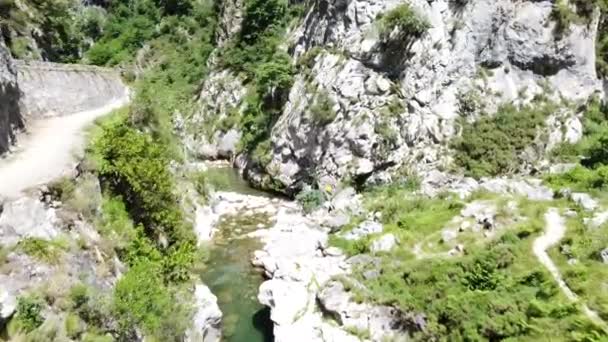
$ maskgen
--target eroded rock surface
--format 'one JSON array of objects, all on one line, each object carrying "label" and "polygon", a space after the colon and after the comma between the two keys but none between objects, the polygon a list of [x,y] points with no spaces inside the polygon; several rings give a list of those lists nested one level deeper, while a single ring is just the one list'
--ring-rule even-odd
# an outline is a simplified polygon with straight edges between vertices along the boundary
[{"label": "eroded rock surface", "polygon": [[[402,165],[426,179],[435,177],[432,172],[451,163],[446,143],[459,132],[456,121],[462,114],[468,94],[483,100],[484,110],[491,113],[502,103],[527,103],[537,94],[554,100],[585,101],[595,93],[603,93],[595,71],[595,42],[597,35],[597,17],[589,23],[573,24],[567,32],[558,35],[552,16],[553,1],[499,1],[487,0],[460,2],[411,0],[406,2],[431,23],[429,31],[417,40],[395,31],[387,37],[379,33],[377,17],[399,5],[400,1],[371,1],[348,0],[317,2],[308,7],[304,20],[288,34],[288,50],[295,59],[311,53],[312,62],[309,70],[299,70],[282,112],[271,132],[270,164],[260,167],[247,158],[240,158],[236,164],[256,185],[276,187],[291,193],[313,176],[323,185],[335,185],[346,176],[359,182],[388,180]],[[203,85],[200,97],[200,111],[191,118],[193,128],[205,122],[229,122],[234,113],[241,111],[246,90],[240,78],[212,63],[216,69]],[[184,139],[194,155],[209,158],[232,156],[235,150],[220,148],[226,135],[237,136],[220,125],[206,125],[212,129],[204,134],[184,127]],[[547,120],[548,134],[547,149],[562,141],[575,141],[581,138],[582,126],[578,113],[558,111]],[[310,109],[320,95],[326,95],[335,118],[326,124],[316,123]],[[223,13],[222,22],[238,24],[243,14],[236,3]],[[222,29],[222,42],[236,31],[232,26],[230,30]],[[521,165],[526,173],[534,168],[530,165]],[[529,157],[531,165],[541,158]]]},{"label": "eroded rock surface", "polygon": [[203,284],[197,284],[194,291],[195,309],[196,310],[193,319],[193,325],[186,335],[186,341],[191,342],[203,341],[206,342],[217,342],[221,340],[221,324],[222,314],[217,303],[217,297],[213,294],[211,292],[208,287]]}]

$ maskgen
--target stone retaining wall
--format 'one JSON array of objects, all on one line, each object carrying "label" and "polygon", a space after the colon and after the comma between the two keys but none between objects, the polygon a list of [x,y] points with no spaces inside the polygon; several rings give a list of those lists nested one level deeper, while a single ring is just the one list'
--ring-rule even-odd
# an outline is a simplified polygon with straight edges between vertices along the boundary
[{"label": "stone retaining wall", "polygon": [[18,72],[17,79],[22,94],[20,101],[21,113],[26,120],[48,117],[68,115],[87,110],[97,109],[126,96],[127,88],[121,79],[119,71],[113,69],[84,65],[15,60],[14,64]]}]

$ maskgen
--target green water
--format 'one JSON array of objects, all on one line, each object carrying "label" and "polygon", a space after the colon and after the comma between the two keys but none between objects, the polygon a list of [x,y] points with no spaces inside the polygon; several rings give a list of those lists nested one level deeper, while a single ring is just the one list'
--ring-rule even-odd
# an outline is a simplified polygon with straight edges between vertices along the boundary
[{"label": "green water", "polygon": [[224,167],[217,167],[209,168],[205,173],[207,183],[216,190],[223,191],[229,191],[249,195],[253,195],[265,197],[269,197],[273,195],[253,188],[244,180],[240,176],[236,170],[230,167],[226,166]]},{"label": "green water", "polygon": [[[202,280],[218,298],[218,303],[223,314],[223,341],[234,342],[266,342],[273,341],[272,332],[272,324],[269,317],[270,310],[258,303],[257,299],[258,287],[264,279],[259,271],[254,269],[250,263],[252,252],[261,247],[261,243],[256,239],[241,237],[246,233],[256,230],[258,224],[269,225],[269,216],[262,214],[248,216],[240,215],[223,217],[220,222],[220,229],[215,236],[210,247],[210,257],[205,270],[201,275]],[[224,179],[221,190],[232,191],[255,195],[263,195],[258,191],[252,189],[230,168],[212,169]]]}]

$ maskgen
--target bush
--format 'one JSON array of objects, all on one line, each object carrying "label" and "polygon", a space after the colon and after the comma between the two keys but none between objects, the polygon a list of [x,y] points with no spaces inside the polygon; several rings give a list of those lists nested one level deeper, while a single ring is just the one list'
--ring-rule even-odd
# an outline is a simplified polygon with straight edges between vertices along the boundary
[{"label": "bush", "polygon": [[115,194],[119,194],[125,202],[129,211],[135,222],[143,224],[149,237],[156,239],[164,235],[169,240],[170,244],[192,241],[193,237],[184,220],[177,204],[177,199],[173,193],[173,180],[168,168],[167,151],[147,135],[139,132],[122,122],[109,124],[94,145],[94,150],[101,158],[99,173],[102,184],[110,188]]},{"label": "bush", "polygon": [[71,313],[68,313],[65,318],[64,323],[67,336],[72,339],[77,339],[84,331],[84,327],[82,322],[78,316]]},{"label": "bush", "polygon": [[568,31],[571,25],[579,20],[577,13],[570,8],[569,1],[563,0],[557,0],[553,6],[552,17],[556,22],[556,30],[560,33]]},{"label": "bush", "polygon": [[87,29],[91,26],[92,17],[87,9],[81,9],[81,5],[78,1],[66,0],[26,0],[22,1],[3,1],[0,5],[0,22],[9,48],[15,57],[19,58],[38,59],[69,63],[78,61],[81,57],[81,52],[89,47],[90,41],[97,38],[95,34]]},{"label": "bush", "polygon": [[249,44],[256,41],[264,34],[268,31],[275,29],[275,27],[280,26],[285,17],[287,6],[287,2],[280,0],[245,0],[245,13],[241,29],[240,36],[240,40]]},{"label": "bush", "polygon": [[368,253],[370,252],[370,243],[371,239],[368,237],[364,237],[359,239],[353,240],[349,240],[339,237],[335,235],[331,235],[329,239],[329,244],[336,247],[340,248],[346,255],[351,256]]},{"label": "bush", "polygon": [[421,37],[431,26],[427,19],[422,17],[408,4],[401,4],[384,14],[380,19],[380,27],[382,35],[387,36],[395,29],[398,29],[402,35],[406,36]]},{"label": "bush", "polygon": [[297,195],[296,199],[300,204],[303,208],[304,212],[309,213],[320,207],[326,200],[326,195],[321,190],[315,189],[307,189],[309,190],[304,190]]},{"label": "bush", "polygon": [[500,108],[494,116],[485,116],[473,123],[462,122],[462,135],[454,140],[451,145],[456,151],[455,156],[455,162],[465,169],[466,174],[477,178],[485,176],[494,176],[516,172],[520,167],[523,161],[521,156],[525,149],[532,147],[544,124],[544,120],[551,110],[551,106],[543,105],[534,108],[530,106],[519,108],[509,105]]},{"label": "bush", "polygon": [[157,263],[142,262],[133,266],[116,284],[114,298],[113,307],[117,320],[121,336],[131,336],[135,327],[141,327],[146,334],[157,338],[162,341],[175,341],[180,340],[189,323],[187,310],[175,301],[169,289],[163,284],[160,267]]},{"label": "bush", "polygon": [[564,188],[569,188],[573,190],[578,190],[580,191],[593,188],[598,188],[602,186],[603,182],[596,173],[589,169],[577,165],[574,169],[562,174],[550,174],[545,177],[545,181],[553,188],[557,190]]},{"label": "bush", "polygon": [[425,313],[425,329],[411,331],[411,340],[416,341],[443,340],[518,340],[559,339],[573,331],[582,332],[588,330],[578,327],[580,311],[573,305],[568,305],[561,296],[559,290],[545,270],[531,259],[528,241],[518,239],[513,242],[495,242],[480,249],[470,249],[465,256],[457,258],[434,258],[421,260],[403,259],[394,254],[384,255],[377,278],[366,278],[362,275],[368,268],[355,268],[354,274],[366,287],[365,291],[354,288],[355,294],[382,305],[389,305],[402,312]]},{"label": "bush", "polygon": [[30,332],[42,325],[44,319],[41,314],[43,303],[40,298],[33,296],[19,297],[15,315],[11,321],[14,330],[22,332]]},{"label": "bush", "polygon": [[207,198],[209,194],[209,186],[205,172],[200,172],[193,176],[194,177],[193,181],[195,189],[199,195],[200,195],[205,198]]},{"label": "bush", "polygon": [[330,123],[334,121],[337,115],[333,108],[334,107],[334,103],[328,95],[327,93],[322,93],[317,95],[314,103],[310,108],[311,113],[313,121],[317,124],[322,126]]}]

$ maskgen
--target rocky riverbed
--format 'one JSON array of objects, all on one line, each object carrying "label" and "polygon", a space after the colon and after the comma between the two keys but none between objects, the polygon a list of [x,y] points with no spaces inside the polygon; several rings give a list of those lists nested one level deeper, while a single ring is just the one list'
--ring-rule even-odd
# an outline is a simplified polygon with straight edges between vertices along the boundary
[{"label": "rocky riverbed", "polygon": [[[373,263],[373,258],[359,257],[349,259],[337,248],[329,246],[328,237],[331,231],[347,223],[350,216],[361,212],[360,198],[353,189],[347,188],[334,195],[332,200],[311,214],[305,214],[298,203],[261,194],[245,194],[227,191],[219,191],[212,194],[208,204],[200,208],[197,220],[212,222],[207,229],[200,230],[199,239],[201,243],[208,243],[211,235],[211,257],[202,278],[218,299],[219,308],[223,313],[223,338],[228,341],[296,341],[359,341],[358,331],[369,331],[371,340],[379,340],[386,337],[406,336],[399,312],[389,307],[377,307],[367,304],[356,304],[337,277],[348,275],[352,264]],[[269,316],[260,303],[270,309]]]}]

